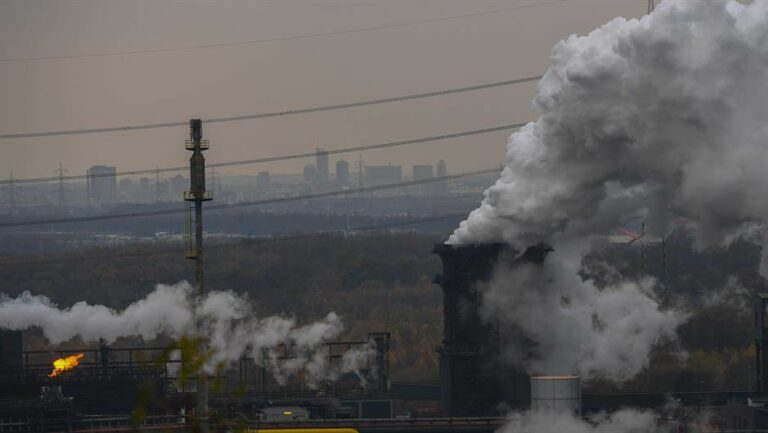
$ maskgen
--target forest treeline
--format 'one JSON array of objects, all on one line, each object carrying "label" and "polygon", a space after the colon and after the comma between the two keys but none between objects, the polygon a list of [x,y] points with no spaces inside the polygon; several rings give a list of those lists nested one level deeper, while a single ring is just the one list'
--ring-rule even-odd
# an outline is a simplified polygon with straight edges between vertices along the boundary
[{"label": "forest treeline", "polygon": [[[362,339],[370,331],[392,332],[391,369],[394,381],[436,382],[438,377],[438,349],[442,336],[442,294],[431,278],[440,270],[440,261],[430,250],[442,237],[421,233],[401,232],[352,235],[331,234],[279,242],[210,249],[206,257],[207,289],[247,293],[260,315],[282,314],[296,317],[299,322],[311,322],[333,311],[342,316],[347,326],[344,339]],[[637,245],[609,245],[587,259],[592,263],[609,262],[626,278],[638,278],[643,267],[659,281],[656,296],[691,316],[679,329],[679,342],[659,342],[652,353],[650,366],[635,378],[621,385],[594,379],[589,385],[592,390],[608,392],[620,389],[638,391],[725,389],[748,389],[754,380],[754,336],[751,301],[754,295],[768,289],[757,272],[760,248],[749,242],[738,242],[725,250],[694,252],[689,240],[683,236],[668,241],[665,261],[660,245],[648,245],[644,267]],[[23,265],[0,265],[0,293],[14,296],[26,290],[49,297],[62,307],[83,300],[119,309],[147,295],[158,283],[171,284],[192,277],[193,264],[180,254],[146,255],[158,245],[140,245],[106,247],[69,253],[68,257],[100,255],[102,259]],[[591,276],[599,281],[613,277],[601,274],[602,266],[589,266]],[[27,338],[27,346],[43,344],[41,338]],[[115,254],[135,254],[126,258],[108,258]]]}]

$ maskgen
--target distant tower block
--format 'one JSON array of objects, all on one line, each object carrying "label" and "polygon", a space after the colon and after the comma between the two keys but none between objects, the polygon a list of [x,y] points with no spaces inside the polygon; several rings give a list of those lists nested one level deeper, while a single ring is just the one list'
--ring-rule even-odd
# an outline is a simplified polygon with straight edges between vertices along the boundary
[{"label": "distant tower block", "polygon": [[[448,190],[446,180],[442,180],[437,182],[436,182],[434,186],[434,190],[436,194],[441,195],[447,194]],[[437,164],[437,177],[440,178],[447,176],[447,167],[445,161],[441,159]]]},{"label": "distant tower block", "polygon": [[271,174],[267,171],[262,171],[257,174],[256,181],[257,188],[264,190],[268,189],[271,184]]},{"label": "distant tower block", "polygon": [[316,167],[312,163],[304,166],[303,173],[303,179],[305,183],[309,184],[313,184],[317,182],[318,178]]},{"label": "distant tower block", "polygon": [[88,172],[88,179],[91,201],[95,204],[108,204],[116,202],[117,198],[117,191],[116,168],[112,166],[97,165],[90,168]]},{"label": "distant tower block", "polygon": [[350,181],[350,174],[349,163],[344,160],[339,160],[336,164],[336,176],[335,180],[337,185],[340,187],[344,187],[349,185]]},{"label": "distant tower block", "polygon": [[315,163],[317,174],[317,181],[321,183],[327,183],[329,180],[329,163],[328,152],[320,148],[316,148]]},{"label": "distant tower block", "polygon": [[412,177],[413,181],[425,181],[423,184],[419,185],[419,190],[422,195],[431,195],[434,189],[434,184],[426,182],[434,178],[432,165],[414,165],[412,168]]}]

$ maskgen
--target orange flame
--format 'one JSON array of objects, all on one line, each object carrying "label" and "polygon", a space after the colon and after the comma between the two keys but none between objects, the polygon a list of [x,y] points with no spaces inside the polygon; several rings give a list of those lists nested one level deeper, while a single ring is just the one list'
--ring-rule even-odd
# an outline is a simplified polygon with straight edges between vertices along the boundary
[{"label": "orange flame", "polygon": [[47,377],[55,377],[59,375],[65,371],[72,369],[78,365],[79,365],[80,360],[85,355],[81,353],[63,358],[57,359],[53,362],[53,371]]}]

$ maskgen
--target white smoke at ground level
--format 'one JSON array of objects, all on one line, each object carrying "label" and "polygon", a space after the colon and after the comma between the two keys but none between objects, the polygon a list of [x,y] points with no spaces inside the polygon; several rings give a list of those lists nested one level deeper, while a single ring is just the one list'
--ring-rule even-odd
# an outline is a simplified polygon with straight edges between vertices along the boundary
[{"label": "white smoke at ground level", "polygon": [[[301,327],[293,317],[274,316],[259,318],[247,297],[230,292],[213,291],[206,294],[199,304],[198,319],[210,353],[203,367],[211,374],[220,366],[236,361],[242,357],[250,357],[258,364],[270,367],[278,380],[284,382],[286,378],[302,371],[311,385],[346,372],[359,374],[360,363],[344,362],[333,370],[328,367],[324,350],[325,343],[338,337],[344,329],[342,319],[333,312],[318,321]],[[101,305],[90,305],[82,300],[68,308],[60,308],[47,297],[25,292],[14,299],[0,293],[0,329],[22,330],[37,327],[51,343],[61,343],[78,337],[85,342],[103,340],[110,343],[122,337],[139,337],[150,341],[163,334],[175,338],[196,334],[193,316],[193,289],[186,281],[173,285],[158,285],[154,291],[120,311]]]},{"label": "white smoke at ground level", "polygon": [[653,412],[628,409],[624,409],[610,414],[600,414],[582,419],[566,413],[554,414],[529,411],[530,412],[510,414],[506,423],[497,433],[656,433],[669,432],[670,429],[659,424],[657,416]]}]

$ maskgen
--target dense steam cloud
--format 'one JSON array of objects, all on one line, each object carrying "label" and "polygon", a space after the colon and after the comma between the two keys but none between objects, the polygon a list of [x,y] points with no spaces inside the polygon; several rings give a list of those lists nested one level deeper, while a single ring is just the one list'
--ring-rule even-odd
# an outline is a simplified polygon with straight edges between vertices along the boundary
[{"label": "dense steam cloud", "polygon": [[[247,355],[271,368],[279,381],[301,370],[305,371],[310,382],[334,377],[342,373],[353,372],[360,375],[359,370],[365,366],[372,349],[365,347],[345,353],[340,366],[329,366],[324,342],[337,338],[344,329],[342,321],[334,312],[317,322],[299,327],[294,319],[278,316],[258,318],[246,297],[229,292],[214,292],[207,293],[199,306],[198,313],[202,328],[212,353],[204,366],[210,372],[220,365],[229,363]],[[192,288],[186,281],[175,285],[158,285],[152,293],[121,311],[116,311],[102,305],[91,305],[81,301],[68,308],[59,308],[45,296],[36,296],[26,292],[14,299],[0,294],[0,329],[22,330],[38,326],[47,339],[54,343],[60,343],[78,337],[85,341],[96,341],[100,339],[112,342],[121,337],[139,336],[148,341],[162,335],[177,337],[194,334]],[[280,344],[289,346],[293,358],[278,361]]]},{"label": "dense steam cloud", "polygon": [[755,0],[750,6],[726,0],[674,0],[662,2],[654,13],[639,20],[615,19],[584,37],[570,37],[553,48],[551,66],[542,79],[533,106],[541,117],[510,137],[505,168],[496,184],[486,191],[484,201],[450,238],[453,243],[505,240],[519,247],[564,236],[604,233],[620,225],[625,217],[647,209],[649,229],[662,236],[674,216],[686,216],[697,223],[699,243],[710,246],[725,241],[746,223],[763,222],[768,214],[768,176],[764,176],[768,155],[768,79],[768,0]]},{"label": "dense steam cloud", "polygon": [[554,432],[577,433],[657,433],[668,432],[669,428],[658,425],[657,417],[654,413],[627,409],[622,409],[610,415],[602,414],[584,419],[566,413],[556,414],[532,412],[511,415],[505,425],[497,433],[549,433]]},{"label": "dense steam cloud", "polygon": [[507,343],[504,354],[513,365],[525,368],[535,374],[579,374],[586,377],[598,376],[618,381],[631,377],[648,364],[650,347],[662,338],[675,339],[675,330],[685,316],[679,313],[659,310],[657,302],[650,296],[653,280],[637,281],[620,281],[607,288],[600,289],[592,280],[583,280],[579,274],[583,252],[570,245],[560,245],[557,252],[549,257],[542,266],[531,264],[510,266],[502,263],[497,266],[494,278],[484,294],[485,317],[498,322]]},{"label": "dense steam cloud", "polygon": [[[484,201],[453,234],[448,243],[507,242],[521,250],[543,240],[556,248],[539,276],[529,269],[501,270],[489,295],[489,310],[538,344],[542,350],[528,358],[529,366],[586,373],[602,371],[612,377],[630,375],[644,365],[651,342],[668,335],[682,317],[660,312],[648,292],[648,282],[620,282],[600,290],[576,277],[588,237],[620,227],[629,217],[643,215],[650,235],[665,236],[674,218],[689,218],[698,248],[723,245],[764,223],[768,214],[768,178],[765,174],[768,156],[768,0],[756,0],[748,5],[726,0],[666,0],[653,13],[638,20],[617,18],[584,37],[572,36],[552,49],[552,64],[541,81],[532,106],[541,116],[509,138],[505,167],[498,181],[486,191]],[[622,358],[629,362],[624,372],[616,366]],[[534,322],[549,329],[534,329]],[[763,271],[768,268],[765,251]]]}]

